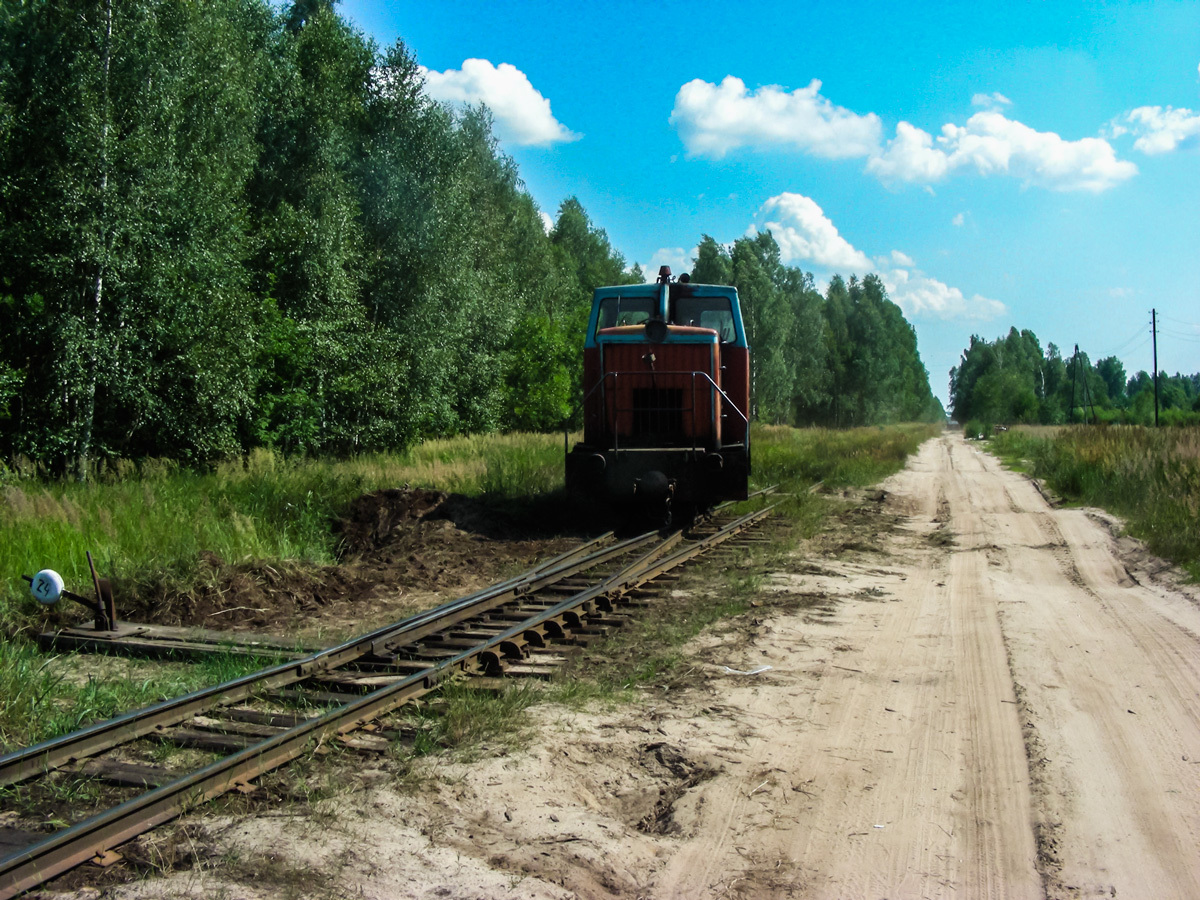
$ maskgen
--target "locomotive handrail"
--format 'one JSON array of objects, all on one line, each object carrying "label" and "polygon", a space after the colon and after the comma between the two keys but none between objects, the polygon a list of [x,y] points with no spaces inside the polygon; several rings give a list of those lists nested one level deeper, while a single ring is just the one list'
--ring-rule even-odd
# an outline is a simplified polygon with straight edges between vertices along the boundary
[{"label": "locomotive handrail", "polygon": [[[749,422],[747,416],[743,414],[736,404],[713,379],[708,373],[700,370],[660,371],[645,371],[623,370],[602,373],[601,377],[585,395],[584,402],[585,408],[588,399],[598,390],[602,388],[610,375],[614,381],[614,390],[617,376],[624,375],[649,377],[668,376],[690,376],[692,380],[693,404],[688,410],[693,418],[691,432],[693,440],[693,451],[695,451],[695,406],[694,397],[696,376],[702,377],[737,414],[744,424],[743,443],[748,445],[749,433]],[[613,424],[614,451],[619,452],[619,437]],[[607,426],[609,417],[608,404],[605,402],[603,414],[605,426]],[[618,413],[632,410],[617,409],[613,412]]]}]

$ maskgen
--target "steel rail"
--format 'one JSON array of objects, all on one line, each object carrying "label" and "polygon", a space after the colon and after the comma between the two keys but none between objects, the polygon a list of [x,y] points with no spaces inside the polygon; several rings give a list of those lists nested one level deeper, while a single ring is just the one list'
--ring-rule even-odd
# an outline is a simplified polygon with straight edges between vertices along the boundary
[{"label": "steel rail", "polygon": [[381,651],[387,647],[417,639],[431,630],[461,621],[531,590],[603,563],[652,541],[658,534],[651,531],[598,550],[592,549],[611,537],[611,531],[515,577],[330,648],[176,698],[158,703],[0,757],[0,786],[15,783],[90,756],[179,722],[213,707],[239,702],[258,692],[281,688]]},{"label": "steel rail", "polygon": [[481,643],[405,678],[292,728],[54,834],[0,861],[0,900],[7,900],[220,794],[299,757],[317,742],[337,734],[344,734],[436,688],[442,681],[481,655],[504,651],[505,646],[552,620],[569,616],[577,608],[613,594],[622,594],[691,559],[767,516],[771,507],[738,518],[710,536],[668,556],[663,554],[681,541],[683,533],[677,531],[617,573]]},{"label": "steel rail", "polygon": [[710,511],[713,512],[720,511],[738,503],[745,502],[760,496],[766,496],[778,491],[778,485],[776,484],[748,493],[744,500],[727,500],[712,507]]}]

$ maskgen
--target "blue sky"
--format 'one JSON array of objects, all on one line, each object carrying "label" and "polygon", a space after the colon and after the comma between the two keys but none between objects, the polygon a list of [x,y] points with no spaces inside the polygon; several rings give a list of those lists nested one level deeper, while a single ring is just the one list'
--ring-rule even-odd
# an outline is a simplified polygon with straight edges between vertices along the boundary
[{"label": "blue sky", "polygon": [[727,243],[755,228],[771,228],[790,262],[826,282],[831,275],[877,271],[914,326],[935,394],[947,399],[947,374],[974,333],[992,339],[1015,324],[1070,353],[1075,342],[1094,359],[1117,354],[1129,373],[1150,368],[1150,308],[1160,311],[1159,366],[1169,371],[1200,372],[1200,2],[859,4],[599,2],[579,7],[559,3],[393,2],[343,0],[339,10],[383,46],[401,38],[425,68],[429,92],[449,103],[483,101],[493,108],[502,142],[541,208],[552,215],[565,197],[575,195],[630,263],[686,265],[702,233]]}]

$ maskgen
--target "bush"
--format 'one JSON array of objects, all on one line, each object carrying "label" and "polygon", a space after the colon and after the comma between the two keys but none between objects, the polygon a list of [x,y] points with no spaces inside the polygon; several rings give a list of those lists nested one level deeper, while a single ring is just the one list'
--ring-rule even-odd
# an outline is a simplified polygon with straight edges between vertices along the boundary
[{"label": "bush", "polygon": [[986,439],[991,438],[993,429],[990,424],[986,424],[977,419],[973,419],[968,421],[964,427],[964,435],[969,439]]}]

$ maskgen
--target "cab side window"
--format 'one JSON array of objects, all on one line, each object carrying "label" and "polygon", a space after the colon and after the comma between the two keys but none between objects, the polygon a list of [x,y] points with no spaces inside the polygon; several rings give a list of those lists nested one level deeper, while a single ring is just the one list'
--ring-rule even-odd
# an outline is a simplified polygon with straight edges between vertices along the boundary
[{"label": "cab side window", "polygon": [[597,330],[619,326],[636,325],[641,324],[651,317],[655,301],[651,298],[635,298],[609,297],[601,300],[597,324]]},{"label": "cab side window", "polygon": [[716,331],[722,342],[734,341],[736,334],[730,300],[724,297],[679,297],[674,304],[672,324],[708,328]]}]

